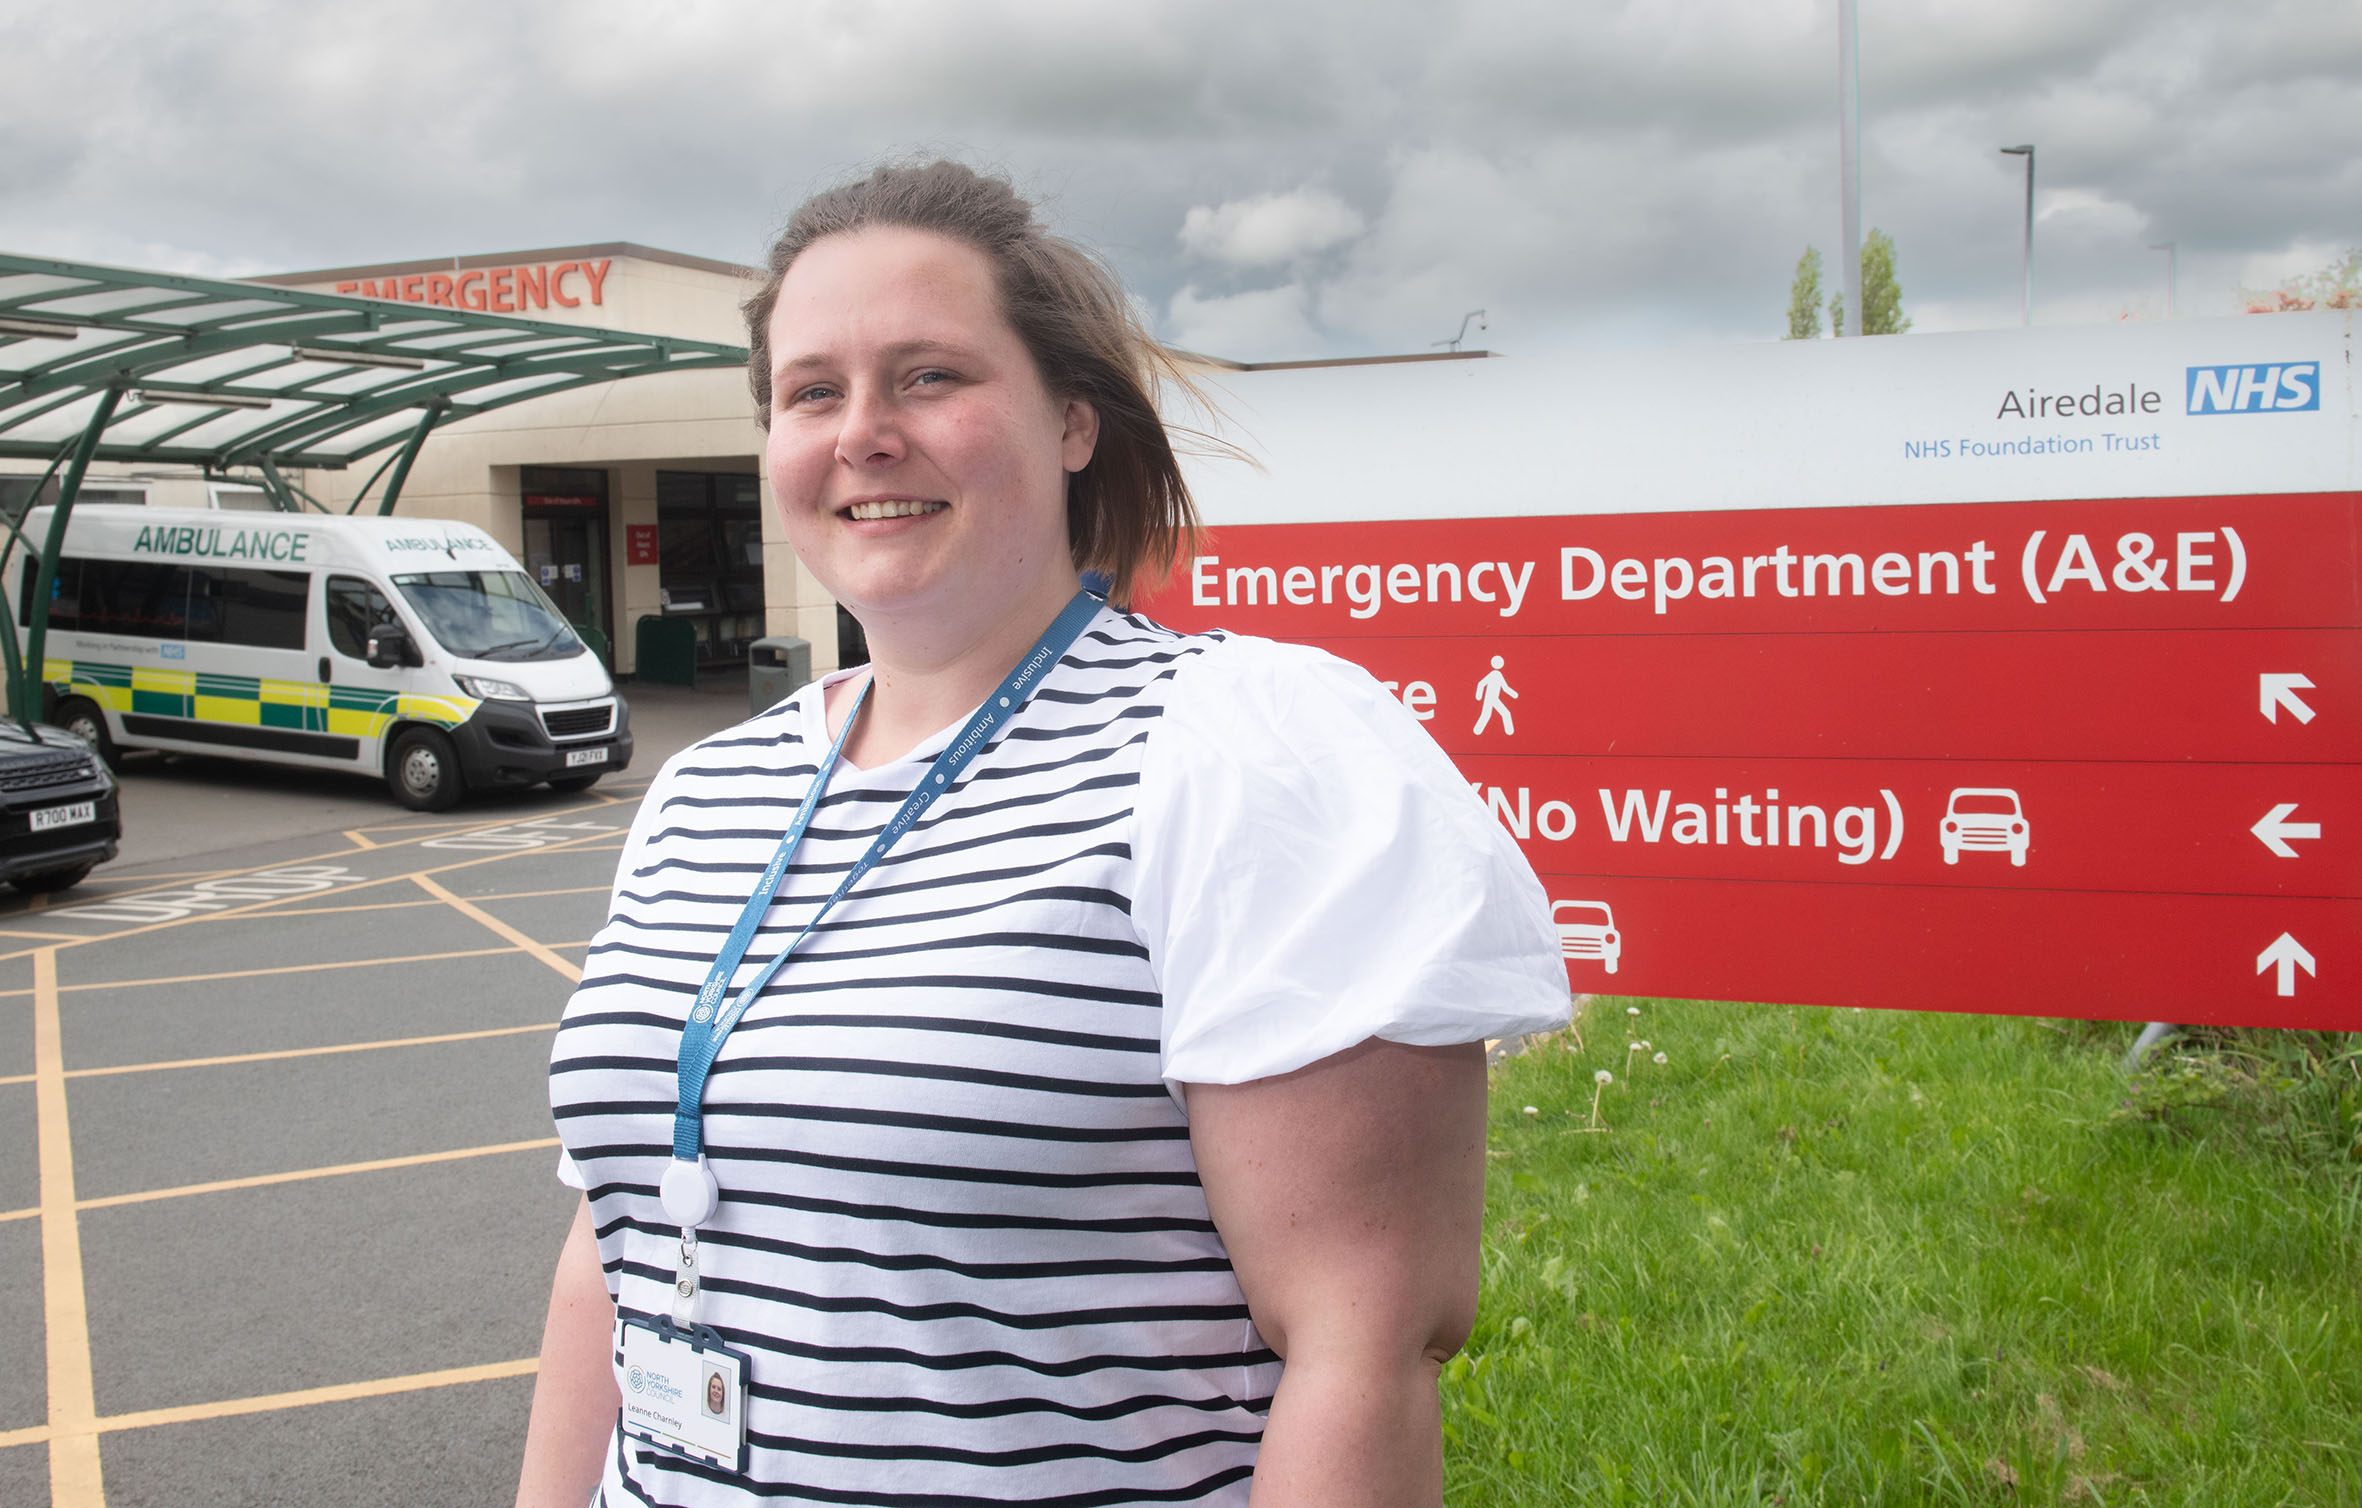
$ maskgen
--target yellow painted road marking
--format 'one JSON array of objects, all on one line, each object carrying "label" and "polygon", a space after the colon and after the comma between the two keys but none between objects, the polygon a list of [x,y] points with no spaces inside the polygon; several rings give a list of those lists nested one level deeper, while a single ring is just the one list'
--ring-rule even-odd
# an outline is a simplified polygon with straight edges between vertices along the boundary
[{"label": "yellow painted road marking", "polygon": [[452,892],[426,874],[418,874],[411,877],[418,886],[453,908],[511,942],[572,982],[580,983],[582,970],[527,934]]},{"label": "yellow painted road marking", "polygon": [[329,1177],[413,1167],[524,1151],[543,1150],[558,1147],[558,1138],[550,1137],[475,1147],[192,1184],[79,1201],[77,1208],[86,1210],[115,1207],[213,1193],[278,1185]]},{"label": "yellow painted road marking", "polygon": [[34,953],[34,1041],[49,1438],[51,1508],[104,1508],[104,1491],[97,1437],[95,1397],[64,1069],[56,950],[44,949]]},{"label": "yellow painted road marking", "polygon": [[0,1223],[38,1217],[43,1211],[37,1206],[22,1209],[0,1212]]},{"label": "yellow painted road marking", "polygon": [[[399,909],[415,909],[442,904],[433,900],[401,900],[359,903],[354,905],[330,905],[292,908],[260,913],[242,913],[225,919],[268,922],[283,918],[354,914]],[[608,892],[609,885],[584,886],[496,893],[468,898],[479,903]],[[15,935],[57,938],[63,941],[83,941],[80,934],[45,934],[20,932]],[[0,928],[0,935],[8,935],[10,929]]]},{"label": "yellow painted road marking", "polygon": [[[531,855],[544,856],[583,851],[584,839],[561,841],[534,849],[497,852],[475,858],[434,865],[416,872],[373,877],[340,888],[344,894],[415,878],[417,874],[443,874]],[[59,948],[78,948],[97,943],[113,942],[162,930],[203,922],[247,918],[297,897],[276,897],[244,906],[160,922],[136,925],[55,945]],[[30,955],[34,950],[28,949],[0,955],[0,964]],[[258,865],[243,874],[310,861],[290,860],[274,865]],[[348,851],[317,856],[324,859],[350,855]],[[610,833],[585,834],[585,839],[610,837]]]},{"label": "yellow painted road marking", "polygon": [[[276,966],[202,974],[88,982],[62,986],[62,992],[71,993],[165,985],[179,985],[385,965],[400,965],[488,956],[520,951],[513,948],[484,948],[425,954]],[[30,993],[24,990],[0,991],[0,999]]]},{"label": "yellow painted road marking", "polygon": [[[111,1432],[285,1410],[294,1408],[531,1375],[538,1371],[537,1358],[523,1359],[201,1404],[177,1406],[103,1417],[94,1422],[98,1432]],[[53,1439],[53,1427],[43,1426],[0,1433],[0,1448]]]},{"label": "yellow painted road marking", "polygon": [[406,900],[386,902],[371,902],[348,906],[327,906],[296,908],[262,913],[244,913],[232,919],[243,921],[274,922],[283,918],[350,914],[399,909],[413,909],[435,905],[432,901]]},{"label": "yellow painted road marking", "polygon": [[344,830],[341,835],[356,847],[365,850],[374,849],[380,846],[376,841],[368,837],[363,829]]},{"label": "yellow painted road marking", "polygon": [[69,1079],[166,1070],[217,1066],[395,1048],[433,1045],[556,1030],[557,1022],[354,1043],[72,1070],[66,1072]]},{"label": "yellow painted road marking", "polygon": [[[84,891],[69,898],[76,906],[87,900],[107,901],[136,898],[153,890],[178,888],[179,882],[240,877],[268,870],[353,856],[351,847],[292,858],[283,858],[236,868],[140,875],[124,888]],[[505,817],[491,821],[443,822],[410,830],[412,835],[391,841],[372,842],[373,849],[413,846],[440,837],[447,837],[517,825],[517,818]],[[513,853],[561,851],[577,840],[562,840],[537,850],[517,850]],[[25,898],[26,906],[47,905],[47,897],[37,896]],[[237,912],[210,913],[215,916],[237,915],[254,908],[249,907]],[[107,938],[123,936],[130,933],[110,933]],[[514,856],[508,850],[494,857]],[[106,938],[92,937],[81,941],[98,941]],[[603,832],[587,836],[611,836]],[[350,833],[339,833],[340,837],[350,838]],[[376,879],[365,883],[382,883]],[[176,923],[159,923],[149,927]]]},{"label": "yellow painted road marking", "polygon": [[211,1419],[382,1396],[397,1393],[530,1375],[538,1371],[537,1357],[518,1360],[316,1388],[207,1404],[190,1405],[112,1416],[100,1421],[100,1428],[111,1431]]},{"label": "yellow painted road marking", "polygon": [[[518,1026],[271,1051],[68,1070],[64,1077],[71,1079],[248,1063],[386,1049],[432,1045],[556,1030],[557,1022]],[[33,1074],[0,1078],[0,1087],[33,1081]],[[10,1218],[0,1213],[0,1221]]]}]

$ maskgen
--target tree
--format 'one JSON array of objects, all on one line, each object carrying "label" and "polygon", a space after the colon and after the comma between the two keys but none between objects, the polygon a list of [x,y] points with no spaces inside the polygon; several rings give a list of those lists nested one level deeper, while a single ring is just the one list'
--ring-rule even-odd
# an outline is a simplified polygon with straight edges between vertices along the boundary
[{"label": "tree", "polygon": [[1808,246],[1797,263],[1791,289],[1786,340],[1819,339],[1822,260],[1817,248]]},{"label": "tree", "polygon": [[2260,292],[2244,289],[2240,290],[2245,313],[2291,312],[2315,309],[2344,310],[2362,308],[2362,247],[2354,247],[2315,273],[2290,278],[2276,288]]},{"label": "tree", "polygon": [[[1863,335],[1901,334],[1909,331],[1912,321],[1901,313],[1899,284],[1895,277],[1895,249],[1893,240],[1875,227],[1866,235],[1861,252],[1861,284],[1863,292]],[[1845,329],[1842,292],[1831,298],[1832,330],[1842,334]]]}]

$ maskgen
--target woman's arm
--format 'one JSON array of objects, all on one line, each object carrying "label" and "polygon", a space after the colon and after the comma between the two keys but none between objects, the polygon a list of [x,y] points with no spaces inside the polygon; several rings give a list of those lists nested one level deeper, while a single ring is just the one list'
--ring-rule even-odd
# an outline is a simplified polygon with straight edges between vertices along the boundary
[{"label": "woman's arm", "polygon": [[516,1502],[519,1508],[583,1508],[599,1485],[620,1402],[612,1365],[614,1313],[599,1260],[587,1196],[580,1203],[556,1265]]},{"label": "woman's arm", "polygon": [[1439,1368],[1464,1340],[1475,1316],[1483,1197],[1486,1081],[1482,1045],[1417,1048],[1374,1039],[1290,1074],[1236,1085],[1187,1085],[1192,1145],[1209,1205],[1261,1334],[1286,1363],[1261,1446],[1253,1489],[1254,1508],[1433,1508],[1441,1502]]}]

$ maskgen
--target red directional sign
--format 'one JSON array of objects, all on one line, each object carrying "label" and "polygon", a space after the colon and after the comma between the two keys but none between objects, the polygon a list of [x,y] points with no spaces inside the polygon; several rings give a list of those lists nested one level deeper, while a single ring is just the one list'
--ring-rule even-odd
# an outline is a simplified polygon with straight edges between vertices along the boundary
[{"label": "red directional sign", "polygon": [[1684,996],[2362,1029],[2362,495],[2342,492],[1222,526],[1146,610],[1164,620],[1311,642],[1365,665],[1420,718],[1545,878],[1576,988]]},{"label": "red directional sign", "polygon": [[[1503,701],[1515,715],[1519,749],[1574,754],[1944,759],[2159,759],[2296,763],[2362,760],[2362,681],[2338,668],[2362,665],[2362,630],[2260,629],[2220,633],[2148,630],[2063,634],[2054,631],[1507,635],[1496,637],[1309,637],[1307,641],[1362,664],[1405,696],[1441,746],[1455,755],[1499,748],[1499,719],[1485,735],[1471,733],[1481,705],[1473,693],[1496,655],[1520,697]],[[1529,682],[1551,687],[1552,695],[1529,697]]]}]

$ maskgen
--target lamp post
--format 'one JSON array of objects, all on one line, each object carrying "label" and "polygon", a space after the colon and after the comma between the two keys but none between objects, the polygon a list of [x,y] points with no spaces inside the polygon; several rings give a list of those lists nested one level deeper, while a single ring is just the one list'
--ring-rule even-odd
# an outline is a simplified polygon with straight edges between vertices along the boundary
[{"label": "lamp post", "polygon": [[2170,240],[2162,243],[2152,243],[2149,249],[2165,251],[2168,257],[2168,308],[2167,315],[2169,319],[2176,317],[2178,278],[2178,242]]},{"label": "lamp post", "polygon": [[2031,327],[2032,247],[2034,211],[2035,147],[2032,143],[1999,148],[2004,155],[2023,155],[2026,163],[2023,257],[2024,281],[2022,324]]}]

